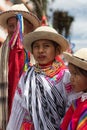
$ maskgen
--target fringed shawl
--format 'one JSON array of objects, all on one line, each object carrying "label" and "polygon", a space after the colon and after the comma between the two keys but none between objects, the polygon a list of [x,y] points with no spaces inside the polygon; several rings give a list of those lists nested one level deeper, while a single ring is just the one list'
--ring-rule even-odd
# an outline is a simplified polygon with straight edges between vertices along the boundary
[{"label": "fringed shawl", "polygon": [[[12,109],[11,116],[10,120],[7,127],[7,130],[20,130],[20,128],[24,119],[26,112],[27,111],[28,120],[31,124],[31,120],[34,125],[34,129],[37,130],[58,130],[60,122],[64,115],[66,106],[65,97],[62,95],[64,95],[64,91],[60,92],[60,88],[62,90],[64,89],[63,86],[64,87],[63,83],[66,77],[64,77],[65,73],[65,69],[63,69],[62,74],[61,73],[62,78],[60,77],[59,83],[58,83],[61,88],[55,87],[55,85],[51,84],[45,77],[43,73],[39,73],[35,72],[35,68],[34,67],[30,67],[26,74],[22,76],[19,83],[18,88],[15,95]],[[66,83],[64,84],[67,84],[69,80],[66,79]],[[62,83],[62,86],[61,85]]]}]

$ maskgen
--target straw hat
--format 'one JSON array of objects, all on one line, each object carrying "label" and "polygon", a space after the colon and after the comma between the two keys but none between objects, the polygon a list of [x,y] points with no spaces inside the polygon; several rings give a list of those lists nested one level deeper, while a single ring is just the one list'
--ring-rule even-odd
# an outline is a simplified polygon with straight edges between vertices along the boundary
[{"label": "straw hat", "polygon": [[16,16],[16,14],[21,13],[25,19],[26,19],[33,24],[34,28],[38,27],[39,25],[40,27],[40,22],[36,15],[32,14],[34,13],[29,12],[27,8],[26,8],[24,4],[16,4],[12,6],[11,6],[9,10],[5,11],[0,13],[0,25],[4,27],[5,29],[7,25],[6,22],[7,24],[7,19],[11,17]]},{"label": "straw hat", "polygon": [[68,62],[73,64],[87,71],[87,48],[83,48],[79,50],[73,54],[72,54],[65,52],[63,53],[65,58]]},{"label": "straw hat", "polygon": [[29,52],[33,52],[31,50],[31,44],[36,41],[41,39],[45,39],[54,41],[55,42],[59,45],[61,46],[61,53],[62,51],[66,51],[66,50],[69,46],[68,41],[61,35],[53,28],[48,26],[41,26],[39,27],[32,32],[28,34],[25,35],[23,41],[25,49],[31,51]]}]

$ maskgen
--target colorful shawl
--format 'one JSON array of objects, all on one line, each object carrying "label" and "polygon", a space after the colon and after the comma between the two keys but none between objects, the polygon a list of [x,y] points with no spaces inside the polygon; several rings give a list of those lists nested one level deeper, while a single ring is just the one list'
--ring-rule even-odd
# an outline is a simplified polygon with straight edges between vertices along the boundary
[{"label": "colorful shawl", "polygon": [[[36,65],[32,67],[29,67],[28,71],[21,77],[14,99],[11,115],[7,128],[7,130],[20,130],[21,127],[21,130],[32,130],[30,129],[39,130],[58,130],[59,128],[60,122],[63,117],[65,113],[66,103],[66,97],[64,96],[65,92],[64,90],[65,84],[68,84],[69,82],[66,77],[68,76],[67,73],[68,74],[66,68],[61,68],[63,67],[61,63],[58,63],[56,68],[60,70],[58,72],[56,69],[55,74],[57,75],[58,79],[55,77],[56,78],[51,80],[53,81],[54,79],[56,83],[57,81],[58,86],[52,82],[49,82],[49,79],[47,79],[48,75],[46,75],[45,71],[43,72],[37,70],[39,70]],[[66,76],[64,76],[65,74],[66,72]],[[52,78],[55,76],[53,75],[54,76],[50,78]],[[24,127],[25,125],[25,129]],[[54,75],[54,72],[53,73]]]},{"label": "colorful shawl", "polygon": [[67,112],[64,118],[63,122],[60,127],[60,130],[86,130],[87,128],[87,98],[85,101],[81,101],[81,98],[78,99],[74,101],[73,102],[71,106]]}]

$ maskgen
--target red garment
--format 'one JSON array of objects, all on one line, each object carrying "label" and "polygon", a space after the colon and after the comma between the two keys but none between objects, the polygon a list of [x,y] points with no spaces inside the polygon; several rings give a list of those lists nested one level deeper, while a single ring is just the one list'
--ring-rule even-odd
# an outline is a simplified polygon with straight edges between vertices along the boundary
[{"label": "red garment", "polygon": [[62,63],[63,65],[64,63],[64,62],[60,56],[56,56],[55,58],[57,61]]},{"label": "red garment", "polygon": [[82,102],[81,99],[77,99],[79,100],[74,101],[67,112],[66,113],[63,121],[60,127],[61,130],[87,130],[87,100],[86,100]]},{"label": "red garment", "polygon": [[24,124],[23,122],[20,130],[34,130],[34,127],[32,123],[30,123],[24,122]]},{"label": "red garment", "polygon": [[25,55],[25,51],[22,44],[21,40],[20,35],[18,32],[18,29],[13,35],[9,43],[10,50],[9,52],[8,67],[9,71],[8,72],[8,118],[9,118],[11,111],[13,98],[15,93],[15,91],[17,87],[17,85],[21,75],[22,75],[23,71],[23,68],[25,64],[25,57],[26,59]]},{"label": "red garment", "polygon": [[14,46],[14,48],[10,50],[9,55],[9,63],[8,61],[9,65],[7,66],[9,66],[8,81],[8,89],[9,87],[8,92],[8,103],[9,115],[10,115],[12,104],[13,99],[14,95],[18,82],[21,75],[21,71],[23,70],[24,62],[24,58],[25,60],[24,55],[24,49],[23,48],[19,48],[16,46]]}]

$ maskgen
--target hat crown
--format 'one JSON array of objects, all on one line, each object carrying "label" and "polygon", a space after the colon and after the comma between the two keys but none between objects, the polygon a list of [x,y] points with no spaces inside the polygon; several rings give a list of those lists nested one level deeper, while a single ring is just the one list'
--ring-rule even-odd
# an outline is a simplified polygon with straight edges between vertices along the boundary
[{"label": "hat crown", "polygon": [[83,48],[74,53],[74,57],[75,56],[79,58],[87,61],[87,48]]},{"label": "hat crown", "polygon": [[21,15],[22,13],[23,18],[24,18],[30,22],[30,24],[31,22],[34,27],[35,30],[38,26],[40,26],[41,23],[40,22],[37,16],[28,10],[24,4],[16,4],[12,6],[8,9],[9,10],[4,11],[1,13],[0,14],[0,25],[5,28],[7,28],[7,19],[11,17],[15,16],[20,13]]},{"label": "hat crown", "polygon": [[13,10],[14,11],[21,11],[19,10],[29,12],[27,8],[26,8],[24,4],[16,4],[12,6],[9,8],[9,11]]},{"label": "hat crown", "polygon": [[59,33],[53,28],[48,26],[41,26],[37,28],[37,30],[36,28],[34,32],[41,32],[39,31],[44,32],[42,31],[47,32],[51,32],[57,34]]}]

